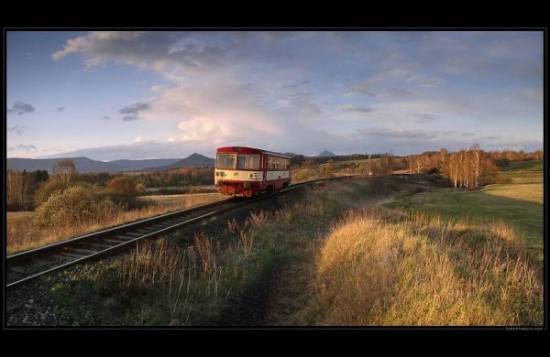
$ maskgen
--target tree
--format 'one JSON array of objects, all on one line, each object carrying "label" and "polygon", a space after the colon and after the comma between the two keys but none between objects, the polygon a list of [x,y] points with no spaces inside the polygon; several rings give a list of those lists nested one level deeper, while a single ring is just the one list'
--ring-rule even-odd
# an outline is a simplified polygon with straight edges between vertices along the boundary
[{"label": "tree", "polygon": [[8,170],[7,174],[7,202],[8,208],[13,209],[18,209],[22,207],[24,199],[24,182],[23,173],[15,171]]},{"label": "tree", "polygon": [[53,167],[53,174],[58,176],[66,183],[70,182],[73,177],[77,175],[77,171],[75,165],[73,161],[69,159],[65,159],[56,161]]}]

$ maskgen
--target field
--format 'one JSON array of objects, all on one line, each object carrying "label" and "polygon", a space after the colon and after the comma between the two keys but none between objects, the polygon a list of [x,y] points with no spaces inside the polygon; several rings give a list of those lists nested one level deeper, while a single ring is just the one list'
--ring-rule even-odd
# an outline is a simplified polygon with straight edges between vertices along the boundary
[{"label": "field", "polygon": [[[133,252],[120,259],[87,265],[78,270],[63,272],[64,283],[56,283],[56,277],[48,278],[52,287],[47,291],[61,317],[53,324],[66,325],[243,325],[247,326],[312,325],[332,326],[339,325],[420,325],[424,326],[505,325],[540,326],[543,321],[542,285],[539,265],[527,252],[525,244],[536,250],[537,226],[542,228],[542,216],[529,217],[542,205],[531,201],[494,195],[483,191],[506,188],[496,185],[477,192],[456,191],[433,186],[418,178],[379,177],[330,184],[258,206],[251,212],[245,210],[212,220],[206,225],[171,234],[167,239],[141,245]],[[522,175],[520,170],[510,170],[510,176]],[[533,204],[532,211],[523,211]]]},{"label": "field", "polygon": [[541,161],[533,161],[512,164],[500,174],[512,183],[488,185],[477,191],[466,191],[444,188],[412,195],[403,194],[390,204],[389,207],[403,209],[407,211],[422,212],[432,215],[439,215],[445,218],[476,222],[505,222],[515,229],[516,233],[524,239],[528,248],[535,256],[538,261],[542,262],[543,256],[543,170]]},{"label": "field", "polygon": [[67,239],[71,237],[115,225],[117,225],[144,218],[176,210],[226,199],[228,197],[215,193],[207,193],[205,194],[161,195],[153,195],[140,197],[139,199],[149,203],[143,207],[135,209],[120,211],[115,215],[106,220],[101,220],[87,224],[56,228],[46,228],[40,227],[35,220],[36,214],[32,211],[7,212],[7,250],[9,254],[38,247],[47,244]]}]

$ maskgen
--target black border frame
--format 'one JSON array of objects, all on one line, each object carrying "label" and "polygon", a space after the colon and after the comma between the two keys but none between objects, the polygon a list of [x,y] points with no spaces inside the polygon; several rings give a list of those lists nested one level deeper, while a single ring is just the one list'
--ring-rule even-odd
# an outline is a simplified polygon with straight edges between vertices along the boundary
[{"label": "black border frame", "polygon": [[[75,31],[112,30],[193,31],[336,31],[539,31],[543,31],[544,61],[544,117],[543,121],[544,179],[544,217],[547,217],[547,196],[548,192],[546,188],[547,178],[547,139],[546,135],[548,112],[547,102],[548,88],[548,25],[538,19],[539,26],[519,26],[509,27],[503,26],[491,27],[465,26],[433,27],[389,27],[385,26],[377,27],[348,26],[344,27],[293,26],[241,27],[214,26],[182,27],[113,27],[109,26],[101,27],[46,27],[42,26],[30,27],[19,27],[11,26],[2,28],[3,52],[3,109],[4,119],[2,127],[4,142],[2,147],[4,170],[2,174],[3,192],[3,233],[6,237],[6,181],[5,177],[7,152],[7,63],[7,31]],[[272,330],[279,331],[284,330],[351,331],[443,331],[457,330],[464,331],[548,331],[548,291],[547,287],[548,273],[548,264],[547,223],[545,219],[544,227],[544,325],[540,327],[524,326],[495,327],[489,326],[473,326],[469,327],[455,326],[448,327],[438,326],[426,326],[420,327],[408,326],[388,327],[390,326],[356,327],[347,326],[339,327],[317,327],[305,326],[265,327],[255,326],[233,327],[171,327],[167,326],[151,327],[120,326],[114,327],[95,326],[79,327],[6,327],[6,305],[3,306],[3,315],[2,328],[6,330],[17,331],[27,330],[38,331],[48,330],[63,331],[73,330],[100,331],[138,330],[143,331],[165,331],[184,330],[188,331],[211,330],[217,331],[222,330]],[[5,273],[6,241],[3,241],[3,282],[6,278]],[[5,283],[2,288],[4,301],[6,296]]]}]

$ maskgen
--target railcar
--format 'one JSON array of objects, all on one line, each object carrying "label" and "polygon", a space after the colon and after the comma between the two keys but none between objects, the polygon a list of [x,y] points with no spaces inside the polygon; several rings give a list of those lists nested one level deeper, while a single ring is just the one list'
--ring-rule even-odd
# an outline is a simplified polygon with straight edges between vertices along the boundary
[{"label": "railcar", "polygon": [[286,187],[290,184],[290,156],[278,153],[255,148],[236,146],[231,147],[222,147],[218,148],[216,153],[215,176],[215,186],[219,192],[227,195],[243,197],[253,197],[263,193],[276,191]]}]

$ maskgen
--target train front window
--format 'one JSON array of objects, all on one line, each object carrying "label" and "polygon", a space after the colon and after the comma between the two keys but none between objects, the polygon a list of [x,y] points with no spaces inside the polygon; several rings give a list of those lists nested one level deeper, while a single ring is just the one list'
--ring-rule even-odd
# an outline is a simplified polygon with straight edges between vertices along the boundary
[{"label": "train front window", "polygon": [[221,169],[234,169],[235,167],[236,158],[236,154],[226,154],[218,153],[216,159],[216,168]]},{"label": "train front window", "polygon": [[239,153],[238,159],[238,163],[237,168],[240,169],[255,170],[259,170],[260,168],[260,155],[240,154]]}]

